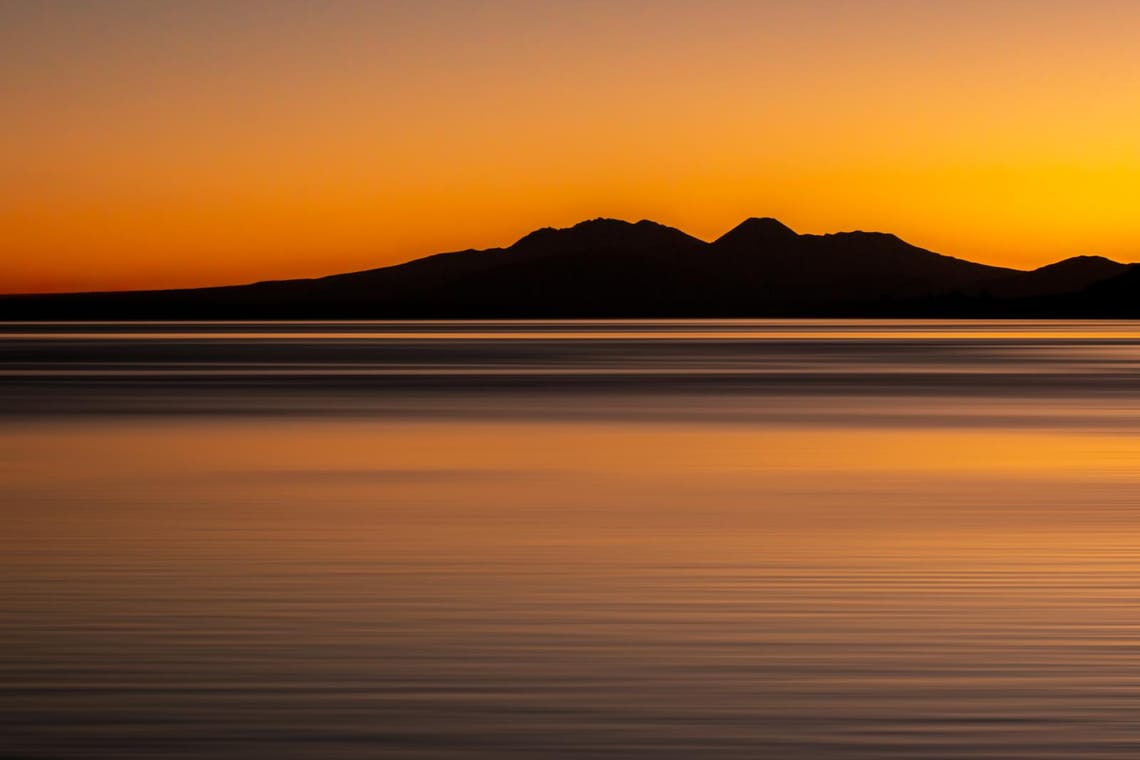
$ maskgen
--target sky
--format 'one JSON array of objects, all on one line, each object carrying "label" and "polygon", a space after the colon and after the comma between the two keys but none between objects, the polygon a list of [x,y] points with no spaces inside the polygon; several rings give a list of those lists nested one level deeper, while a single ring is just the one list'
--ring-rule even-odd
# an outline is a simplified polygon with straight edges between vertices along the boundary
[{"label": "sky", "polygon": [[0,292],[186,287],[327,274],[381,266],[441,251],[508,245],[535,227],[564,226],[595,216],[655,220],[711,240],[749,216],[775,216],[799,231],[888,230],[924,248],[988,263],[1028,268],[1082,253],[1140,262],[1140,3],[1129,0],[460,0],[86,0],[0,0]]}]

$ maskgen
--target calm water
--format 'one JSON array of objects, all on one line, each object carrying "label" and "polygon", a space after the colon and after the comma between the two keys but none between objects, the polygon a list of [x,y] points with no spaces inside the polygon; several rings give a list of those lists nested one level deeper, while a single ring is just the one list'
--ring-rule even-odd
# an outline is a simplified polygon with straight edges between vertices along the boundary
[{"label": "calm water", "polygon": [[380,323],[113,325],[6,325],[0,338],[0,756],[18,758],[1016,758],[1137,758],[1140,750],[1140,323],[766,322]]}]

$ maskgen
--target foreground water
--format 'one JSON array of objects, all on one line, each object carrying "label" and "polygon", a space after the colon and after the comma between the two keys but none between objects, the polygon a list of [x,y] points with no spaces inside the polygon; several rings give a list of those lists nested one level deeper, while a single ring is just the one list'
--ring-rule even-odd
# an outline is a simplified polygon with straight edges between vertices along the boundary
[{"label": "foreground water", "polygon": [[0,700],[0,755],[23,758],[1034,758],[1135,758],[1140,752],[1140,324],[1122,323],[787,322],[8,325],[0,331]]}]

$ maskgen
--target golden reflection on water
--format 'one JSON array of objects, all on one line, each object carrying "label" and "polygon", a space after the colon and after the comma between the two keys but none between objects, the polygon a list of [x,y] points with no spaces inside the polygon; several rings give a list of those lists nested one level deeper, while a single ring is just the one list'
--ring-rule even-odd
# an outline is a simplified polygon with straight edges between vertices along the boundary
[{"label": "golden reflection on water", "polygon": [[[294,607],[332,604],[345,589],[364,594],[381,573],[403,573],[378,596],[407,598],[438,574],[489,578],[453,599],[470,604],[472,592],[503,602],[503,594],[542,592],[548,582],[577,601],[558,610],[564,625],[591,616],[596,592],[608,605],[668,604],[678,616],[667,623],[718,625],[722,615],[753,614],[769,594],[825,594],[828,605],[810,610],[822,627],[801,634],[841,639],[844,614],[877,615],[883,632],[904,637],[953,622],[916,613],[933,592],[961,613],[995,615],[1014,625],[1035,593],[1050,615],[1064,617],[1140,583],[1140,563],[1132,557],[1138,438],[1067,431],[759,428],[692,424],[313,422],[168,420],[81,425],[62,423],[6,432],[3,447],[11,533],[3,564],[8,574],[46,592],[77,583],[99,598],[130,606],[134,586],[158,566],[170,587],[189,592],[205,576],[272,583],[271,598]],[[1140,620],[1132,609],[1099,605],[1086,625]],[[727,571],[736,579],[710,598],[704,580]],[[25,593],[24,602],[66,616],[49,593],[38,600]],[[733,635],[764,645],[767,631],[734,629]],[[368,625],[383,626],[388,611],[381,603]],[[301,593],[282,577],[305,573]],[[99,585],[101,576],[126,578],[124,585]],[[716,598],[722,606],[713,618],[705,617]],[[214,602],[227,606],[224,587]]]}]

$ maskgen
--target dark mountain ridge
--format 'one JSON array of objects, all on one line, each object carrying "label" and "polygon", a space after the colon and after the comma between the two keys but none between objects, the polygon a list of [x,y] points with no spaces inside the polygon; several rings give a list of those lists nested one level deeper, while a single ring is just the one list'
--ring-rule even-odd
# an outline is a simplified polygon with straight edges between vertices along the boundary
[{"label": "dark mountain ridge", "polygon": [[1077,316],[1090,310],[1100,292],[1116,315],[1127,312],[1140,286],[1131,266],[1092,256],[1075,257],[1031,271],[989,266],[924,250],[887,233],[857,231],[803,236],[773,218],[750,218],[710,243],[652,221],[629,222],[600,218],[562,229],[544,228],[531,232],[509,247],[443,253],[391,266],[312,279],[269,281],[246,285],[194,289],[13,296],[0,297],[0,319],[395,318],[869,316]]}]

